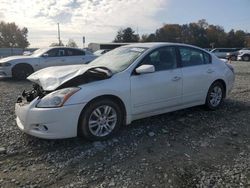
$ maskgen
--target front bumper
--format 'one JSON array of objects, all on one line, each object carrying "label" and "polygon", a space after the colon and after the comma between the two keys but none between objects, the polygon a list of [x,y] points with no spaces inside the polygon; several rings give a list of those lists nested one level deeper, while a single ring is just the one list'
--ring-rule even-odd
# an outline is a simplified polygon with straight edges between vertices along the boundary
[{"label": "front bumper", "polygon": [[59,139],[75,137],[77,136],[78,124],[79,117],[82,110],[85,104],[80,104],[64,106],[59,108],[36,108],[36,104],[40,101],[38,99],[34,99],[30,104],[24,104],[16,103],[15,110],[17,116],[16,121],[17,124],[20,129],[21,130],[26,133],[33,136],[46,139]]},{"label": "front bumper", "polygon": [[7,78],[12,77],[12,74],[11,67],[0,67],[0,78]]}]

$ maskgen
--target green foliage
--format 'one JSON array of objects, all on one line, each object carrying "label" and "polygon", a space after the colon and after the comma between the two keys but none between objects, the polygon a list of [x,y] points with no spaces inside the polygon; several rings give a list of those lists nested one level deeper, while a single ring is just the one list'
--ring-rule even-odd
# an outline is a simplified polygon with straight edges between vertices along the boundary
[{"label": "green foliage", "polygon": [[211,25],[206,22],[203,18],[196,23],[191,23],[182,25],[176,24],[166,24],[162,27],[156,30],[156,32],[148,35],[142,35],[140,42],[175,42],[191,44],[199,46],[203,48],[216,47],[244,47],[250,46],[249,34],[241,30],[236,31],[232,30],[227,33],[221,26],[215,25]]},{"label": "green foliage", "polygon": [[139,35],[135,34],[135,30],[134,32],[129,26],[128,28],[119,30],[117,33],[117,35],[114,41],[115,42],[138,42],[139,40]]},{"label": "green foliage", "polygon": [[0,23],[0,47],[2,48],[6,47],[4,48],[25,48],[29,46],[29,43],[27,39],[28,29],[24,27],[25,28],[20,28],[14,23],[6,23],[2,21]]}]

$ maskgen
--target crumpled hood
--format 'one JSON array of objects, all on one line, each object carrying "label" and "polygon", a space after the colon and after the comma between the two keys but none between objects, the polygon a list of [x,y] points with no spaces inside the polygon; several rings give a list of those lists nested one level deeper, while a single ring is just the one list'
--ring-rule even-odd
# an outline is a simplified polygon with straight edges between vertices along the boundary
[{"label": "crumpled hood", "polygon": [[70,65],[66,66],[63,66],[49,67],[38,71],[29,76],[27,79],[39,85],[46,91],[52,91],[59,87],[61,85],[75,77],[81,75],[91,68],[91,66],[85,65]]},{"label": "crumpled hood", "polygon": [[30,59],[35,58],[37,57],[27,56],[11,56],[4,58],[0,59],[0,63],[6,62],[14,60],[19,60]]}]

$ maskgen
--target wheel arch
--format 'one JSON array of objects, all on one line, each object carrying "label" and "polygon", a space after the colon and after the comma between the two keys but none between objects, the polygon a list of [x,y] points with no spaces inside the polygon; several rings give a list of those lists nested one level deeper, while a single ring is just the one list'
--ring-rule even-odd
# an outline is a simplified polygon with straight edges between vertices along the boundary
[{"label": "wheel arch", "polygon": [[217,79],[210,85],[212,85],[217,82],[221,83],[223,86],[224,90],[224,94],[223,98],[227,97],[226,96],[227,90],[226,82],[222,79]]},{"label": "wheel arch", "polygon": [[246,53],[243,55],[242,54],[243,61],[245,57],[246,57],[250,58],[250,54]]},{"label": "wheel arch", "polygon": [[34,67],[28,63],[24,62],[20,62],[22,63],[18,63],[13,66],[11,70],[12,71],[12,75],[13,73],[14,68],[16,68],[18,66],[30,66],[28,67],[32,68],[32,69],[34,73]]},{"label": "wheel arch", "polygon": [[124,103],[120,97],[114,95],[108,94],[104,95],[98,96],[92,99],[85,105],[80,114],[78,121],[77,135],[80,136],[80,118],[86,109],[94,102],[99,100],[108,99],[115,101],[119,106],[121,108],[123,115],[123,124],[125,124],[127,115],[127,112],[126,107]]}]

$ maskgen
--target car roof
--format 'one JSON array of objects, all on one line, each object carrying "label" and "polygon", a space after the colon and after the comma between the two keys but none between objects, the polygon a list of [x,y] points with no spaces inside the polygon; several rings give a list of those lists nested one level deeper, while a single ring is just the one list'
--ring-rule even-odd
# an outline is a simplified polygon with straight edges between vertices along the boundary
[{"label": "car roof", "polygon": [[47,49],[58,49],[56,48],[65,49],[69,49],[82,50],[83,52],[83,49],[70,47],[60,46],[56,46],[54,47],[50,47]]},{"label": "car roof", "polygon": [[204,52],[205,50],[196,46],[186,44],[182,43],[178,43],[162,42],[151,42],[149,43],[136,43],[124,46],[121,47],[134,47],[149,48],[155,48],[165,46],[173,46],[171,45],[178,46],[184,46],[191,47],[203,50]]}]

